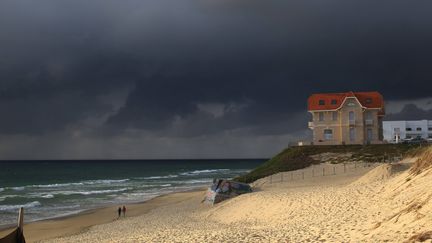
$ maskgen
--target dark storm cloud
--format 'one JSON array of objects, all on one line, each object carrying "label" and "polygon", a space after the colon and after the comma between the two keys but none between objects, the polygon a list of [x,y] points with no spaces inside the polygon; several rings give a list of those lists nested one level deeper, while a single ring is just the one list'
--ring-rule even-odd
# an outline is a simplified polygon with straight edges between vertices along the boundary
[{"label": "dark storm cloud", "polygon": [[432,120],[432,109],[422,109],[417,106],[418,105],[412,104],[408,104],[403,107],[401,111],[397,113],[392,113],[387,115],[385,119],[386,120]]},{"label": "dark storm cloud", "polygon": [[[430,68],[432,64],[432,18],[429,11],[432,6],[431,1],[360,1],[256,1],[213,1],[137,1],[82,1],[14,1],[4,0],[0,4],[0,111],[6,115],[0,123],[2,133],[27,133],[57,131],[87,118],[109,114],[103,131],[128,129],[163,130],[164,136],[196,136],[224,131],[246,131],[256,134],[288,133],[305,129],[308,117],[305,111],[307,96],[313,92],[360,90],[380,90],[387,100],[414,99],[429,97],[432,90]],[[123,107],[115,110],[110,100],[104,97],[126,87],[132,87]],[[216,115],[202,107],[214,103],[222,113]]]}]

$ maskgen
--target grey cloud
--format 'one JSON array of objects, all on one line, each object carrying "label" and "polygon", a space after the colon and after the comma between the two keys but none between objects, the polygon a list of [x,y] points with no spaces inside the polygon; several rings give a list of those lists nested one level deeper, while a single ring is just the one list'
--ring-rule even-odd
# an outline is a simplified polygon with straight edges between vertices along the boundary
[{"label": "grey cloud", "polygon": [[421,120],[425,119],[428,120],[432,120],[432,109],[427,109],[425,110],[420,108],[414,104],[406,104],[399,113],[395,113],[389,114],[385,117],[385,120]]},{"label": "grey cloud", "polygon": [[[78,130],[95,137],[88,141],[105,136],[129,136],[132,130],[144,137],[190,138],[205,136],[220,137],[227,133],[236,136],[291,136],[305,136],[307,118],[306,101],[309,94],[315,92],[361,91],[376,90],[382,92],[386,100],[396,101],[426,98],[431,96],[432,17],[429,12],[432,6],[431,1],[363,1],[359,2],[336,0],[325,1],[313,0],[281,1],[235,0],[142,1],[88,0],[64,1],[60,0],[20,1],[5,0],[0,2],[0,112],[5,115],[0,121],[0,134],[42,134],[47,137],[52,133],[66,134],[66,138],[71,130]],[[232,104],[243,105],[239,110],[225,110],[222,117],[199,108],[204,104],[217,104],[222,107],[228,107]],[[121,95],[113,101],[112,95],[127,89]]]}]

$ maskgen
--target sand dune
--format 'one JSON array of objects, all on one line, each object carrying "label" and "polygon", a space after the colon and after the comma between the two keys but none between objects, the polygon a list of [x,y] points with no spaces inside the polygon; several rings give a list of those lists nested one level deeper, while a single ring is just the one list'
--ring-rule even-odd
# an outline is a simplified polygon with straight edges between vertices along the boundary
[{"label": "sand dune", "polygon": [[271,186],[265,184],[256,192],[240,196],[212,207],[199,203],[205,193],[197,192],[188,198],[160,206],[143,215],[92,227],[87,231],[80,234],[49,240],[45,242],[209,242],[356,242],[398,242],[427,240],[431,243],[432,229],[432,168],[424,166],[421,172],[412,173],[409,169],[409,160],[400,163],[367,168],[342,175],[315,177],[303,180],[276,182]]}]

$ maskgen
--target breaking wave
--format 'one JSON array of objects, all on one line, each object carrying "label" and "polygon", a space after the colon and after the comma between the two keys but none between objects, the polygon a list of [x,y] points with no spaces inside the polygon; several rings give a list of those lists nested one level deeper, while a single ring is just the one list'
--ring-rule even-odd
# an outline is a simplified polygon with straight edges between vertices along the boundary
[{"label": "breaking wave", "polygon": [[[116,179],[118,180],[112,179],[106,179],[102,180],[90,180],[78,182],[68,183],[45,184],[27,185],[26,186],[14,187],[7,188],[7,189],[11,189],[17,191],[21,191],[25,189],[26,188],[55,188],[59,187],[78,186],[87,185],[104,184],[108,184],[121,183],[129,181],[129,179]],[[2,189],[4,190],[5,189],[1,188]]]},{"label": "breaking wave", "polygon": [[169,175],[165,176],[158,176],[144,177],[135,178],[138,179],[150,180],[153,179],[162,179],[175,178],[179,176],[177,175]]},{"label": "breaking wave", "polygon": [[41,203],[38,201],[34,201],[32,202],[20,205],[0,205],[0,211],[9,211],[18,209],[22,207],[25,208],[32,208],[36,207],[41,206]]},{"label": "breaking wave", "polygon": [[103,190],[85,191],[58,191],[52,192],[52,194],[67,195],[86,195],[99,194],[103,194],[119,192],[123,192],[129,190],[129,188],[121,188],[123,189],[109,190]]},{"label": "breaking wave", "polygon": [[231,170],[229,169],[207,169],[205,170],[197,170],[181,173],[180,175],[188,176],[192,175],[209,174],[220,172],[225,172]]},{"label": "breaking wave", "polygon": [[21,187],[10,187],[10,189],[17,191],[21,191],[25,189],[25,187],[23,186],[19,186]]}]

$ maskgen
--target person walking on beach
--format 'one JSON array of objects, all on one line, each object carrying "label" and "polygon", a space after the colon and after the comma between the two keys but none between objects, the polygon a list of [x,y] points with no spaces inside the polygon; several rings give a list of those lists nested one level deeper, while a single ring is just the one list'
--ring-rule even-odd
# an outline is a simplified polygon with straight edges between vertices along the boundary
[{"label": "person walking on beach", "polygon": [[122,210],[122,209],[120,206],[118,209],[118,218],[120,218]]},{"label": "person walking on beach", "polygon": [[123,211],[123,216],[125,217],[126,212],[126,208],[123,204],[122,213]]}]

